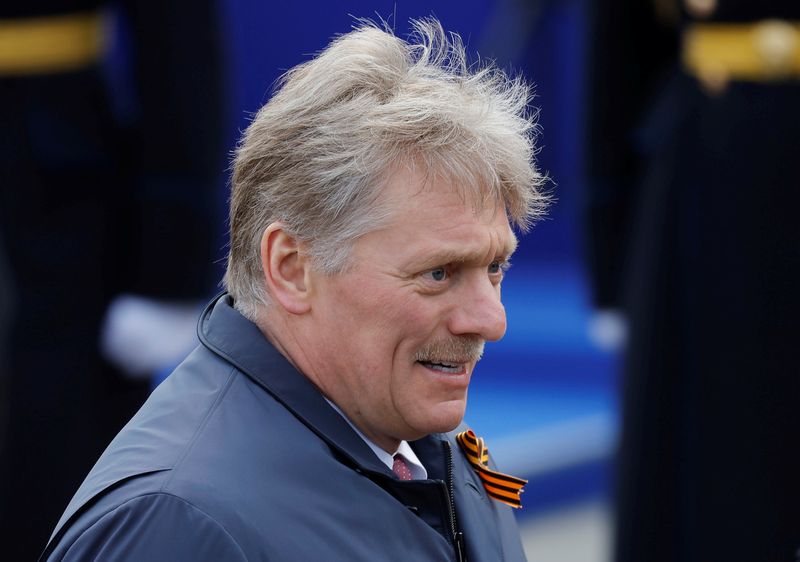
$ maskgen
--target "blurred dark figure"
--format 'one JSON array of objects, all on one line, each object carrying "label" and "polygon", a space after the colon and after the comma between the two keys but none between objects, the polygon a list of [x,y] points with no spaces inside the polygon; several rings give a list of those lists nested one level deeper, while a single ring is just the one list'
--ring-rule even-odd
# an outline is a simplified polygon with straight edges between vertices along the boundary
[{"label": "blurred dark figure", "polygon": [[221,165],[220,59],[213,2],[125,0],[115,7],[123,10],[128,26],[133,104],[126,107],[127,123],[119,122],[104,77],[102,62],[107,53],[102,40],[108,21],[98,0],[29,0],[2,2],[0,13],[0,241],[6,266],[4,276],[11,307],[3,364],[2,470],[0,474],[0,511],[4,560],[33,560],[41,552],[62,510],[103,448],[147,396],[148,381],[132,382],[103,359],[98,351],[101,325],[110,303],[122,293],[173,304],[204,298],[210,289],[212,242],[215,237],[211,211]]},{"label": "blurred dark figure", "polygon": [[625,310],[630,322],[618,482],[617,562],[793,561],[800,546],[800,456],[795,449],[800,433],[800,378],[796,348],[800,283],[800,3],[795,0],[620,0],[593,3],[591,50],[589,169],[590,182],[589,241],[598,308]]}]

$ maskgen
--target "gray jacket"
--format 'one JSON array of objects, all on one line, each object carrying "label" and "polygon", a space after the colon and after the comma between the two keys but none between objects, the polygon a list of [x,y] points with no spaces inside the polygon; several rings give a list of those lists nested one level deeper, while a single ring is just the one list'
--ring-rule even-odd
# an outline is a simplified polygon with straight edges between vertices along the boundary
[{"label": "gray jacket", "polygon": [[399,481],[304,376],[271,346],[257,328],[232,308],[230,297],[224,294],[209,305],[200,321],[198,332],[202,343],[155,392],[101,456],[62,516],[42,560],[119,560],[298,561],[331,560],[372,562],[382,560],[508,562],[525,560],[511,509],[489,498],[450,434],[433,434],[410,444],[429,472],[429,480]]}]

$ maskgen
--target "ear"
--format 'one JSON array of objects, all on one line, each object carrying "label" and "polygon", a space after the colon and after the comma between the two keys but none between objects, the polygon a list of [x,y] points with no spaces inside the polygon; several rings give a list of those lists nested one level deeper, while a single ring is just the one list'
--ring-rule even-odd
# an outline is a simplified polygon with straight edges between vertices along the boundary
[{"label": "ear", "polygon": [[262,269],[270,296],[288,312],[295,314],[304,314],[310,310],[309,289],[309,276],[311,264],[307,256],[301,252],[301,247],[296,238],[287,232],[283,223],[276,222],[267,227],[262,236],[260,248]]}]

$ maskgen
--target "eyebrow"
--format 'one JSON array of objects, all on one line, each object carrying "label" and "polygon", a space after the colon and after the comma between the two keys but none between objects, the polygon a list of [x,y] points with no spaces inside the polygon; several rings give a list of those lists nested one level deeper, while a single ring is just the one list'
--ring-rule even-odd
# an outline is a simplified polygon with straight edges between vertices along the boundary
[{"label": "eyebrow", "polygon": [[[478,256],[472,253],[465,253],[457,249],[449,249],[431,254],[429,258],[425,260],[424,267],[453,263],[462,263],[470,261],[472,259],[478,259],[483,258],[483,255]],[[508,242],[499,255],[508,260],[518,247],[518,241],[513,232]]]}]

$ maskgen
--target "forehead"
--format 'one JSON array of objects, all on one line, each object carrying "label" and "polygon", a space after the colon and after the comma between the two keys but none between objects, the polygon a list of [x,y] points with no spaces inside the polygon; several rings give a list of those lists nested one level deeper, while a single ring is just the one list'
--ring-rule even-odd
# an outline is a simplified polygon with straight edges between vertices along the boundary
[{"label": "forehead", "polygon": [[426,174],[416,170],[402,168],[388,177],[382,198],[388,220],[379,231],[367,236],[364,242],[369,241],[401,262],[408,261],[416,262],[429,258],[441,264],[458,261],[491,261],[497,258],[510,255],[516,247],[516,240],[501,202],[478,200],[480,196],[462,188],[453,180]]}]

